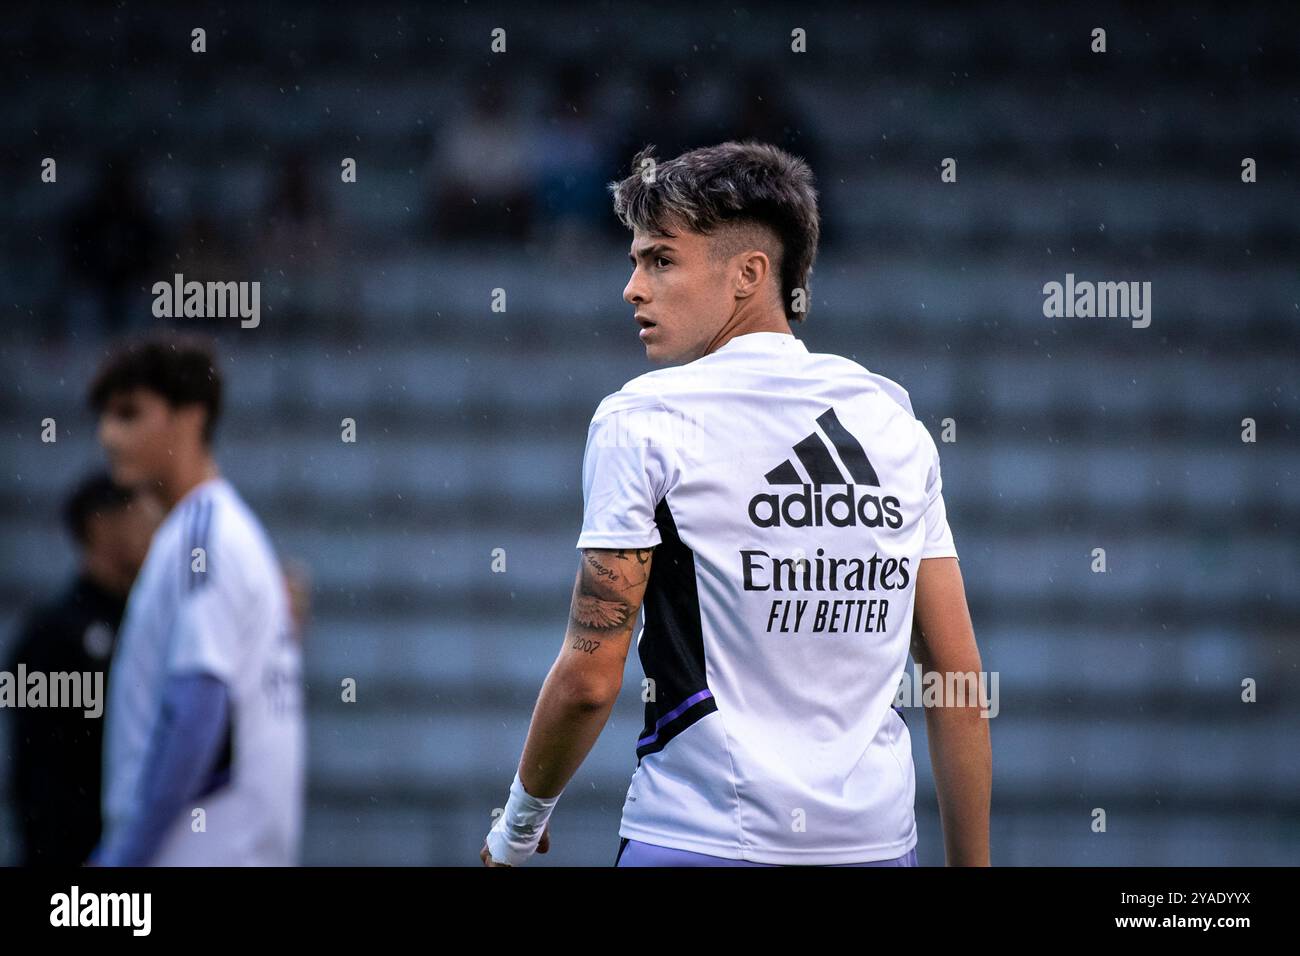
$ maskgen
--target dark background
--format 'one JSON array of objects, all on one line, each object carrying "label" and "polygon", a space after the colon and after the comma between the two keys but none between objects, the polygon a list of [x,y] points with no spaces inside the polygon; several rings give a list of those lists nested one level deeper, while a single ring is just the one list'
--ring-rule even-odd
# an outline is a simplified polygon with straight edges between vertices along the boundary
[{"label": "dark background", "polygon": [[[281,553],[311,567],[315,618],[308,639],[310,781],[305,863],[474,864],[494,807],[503,806],[537,691],[562,637],[576,562],[585,428],[599,399],[648,367],[626,302],[627,244],[604,189],[647,141],[666,159],[689,147],[754,136],[807,157],[819,180],[824,237],[802,339],[901,382],[936,439],[950,417],[958,440],[941,444],[946,499],[986,670],[1000,672],[1000,713],[994,721],[994,864],[1296,864],[1300,838],[1297,417],[1300,328],[1300,31],[1294,6],[1140,10],[1105,3],[1064,11],[1015,6],[598,4],[468,3],[438,7],[372,2],[319,9],[273,5],[46,4],[5,8],[0,69],[0,315],[0,649],[25,608],[59,588],[73,560],[56,518],[63,491],[100,458],[83,398],[88,374],[119,336],[153,328],[151,284],[172,278],[261,281],[262,325],[189,319],[220,339],[229,400],[216,447],[226,473],[267,524]],[[611,864],[642,711],[635,654],[612,722],[558,806],[547,864]],[[1077,279],[1152,282],[1153,320],[1044,318],[1042,286]],[[911,709],[922,864],[944,860],[921,710]],[[0,782],[0,862],[15,855]],[[58,159],[58,184],[39,181],[43,157]],[[940,183],[942,158],[958,159],[958,183]],[[343,677],[359,681],[357,704],[339,702]],[[207,53],[190,53],[190,29],[207,29]],[[1107,29],[1108,53],[1090,53],[1092,28]],[[358,182],[339,182],[342,158],[357,159]],[[356,418],[358,443],[340,442],[342,418]],[[42,418],[58,421],[58,442],[40,442]],[[1242,158],[1258,161],[1258,183],[1241,182]],[[507,30],[507,53],[489,52],[494,27]],[[808,53],[790,52],[793,28],[806,29]],[[1241,703],[1242,679],[1258,682],[1258,703]],[[1092,549],[1106,549],[1108,573],[1092,573]],[[1090,832],[1095,807],[1108,812],[1107,833]],[[507,572],[491,572],[494,548],[506,549]],[[507,290],[507,312],[490,310],[495,288]],[[1246,417],[1257,421],[1257,443],[1240,439]],[[9,721],[0,714],[0,778]]]}]

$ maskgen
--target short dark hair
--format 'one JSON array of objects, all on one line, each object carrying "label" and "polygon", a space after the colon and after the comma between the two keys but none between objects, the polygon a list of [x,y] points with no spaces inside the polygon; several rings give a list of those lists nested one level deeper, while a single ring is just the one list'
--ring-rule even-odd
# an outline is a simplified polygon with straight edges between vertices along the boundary
[{"label": "short dark hair", "polygon": [[107,473],[95,472],[82,479],[66,497],[63,506],[63,515],[65,526],[74,539],[81,545],[88,544],[88,527],[91,517],[100,514],[111,514],[128,506],[135,498],[136,490],[115,483]]},{"label": "short dark hair", "polygon": [[112,396],[120,392],[142,388],[160,395],[174,408],[194,404],[202,405],[207,413],[202,435],[204,443],[210,445],[221,409],[222,383],[211,342],[203,337],[172,334],[163,334],[129,342],[106,360],[94,378],[89,393],[89,404],[96,413],[102,412]]},{"label": "short dark hair", "polygon": [[[795,289],[807,291],[821,231],[813,173],[804,160],[772,145],[751,140],[697,148],[665,162],[655,160],[654,183],[647,183],[642,163],[653,158],[654,144],[643,147],[632,160],[632,173],[623,180],[609,183],[616,215],[627,228],[671,237],[678,226],[710,236],[721,226],[742,225],[765,227],[774,233],[781,246],[777,268],[784,311],[790,322],[802,322],[812,304],[806,294],[803,311],[794,311],[792,298]],[[728,256],[740,250],[727,243]]]}]

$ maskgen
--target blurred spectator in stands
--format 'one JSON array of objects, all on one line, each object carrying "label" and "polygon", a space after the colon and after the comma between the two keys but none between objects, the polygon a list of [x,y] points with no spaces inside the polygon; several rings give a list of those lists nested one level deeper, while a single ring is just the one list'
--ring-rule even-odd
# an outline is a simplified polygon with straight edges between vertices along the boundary
[{"label": "blurred spectator in stands", "polygon": [[[183,221],[168,251],[170,257],[151,281],[172,282],[175,274],[183,274],[185,282],[236,281],[257,278],[250,275],[245,252],[247,242],[241,242],[228,223],[208,208],[210,200],[195,200],[188,215]],[[171,320],[150,318],[154,324],[164,323],[179,328],[185,327],[221,338],[235,334],[240,329],[238,320],[210,317],[177,317]],[[260,292],[262,312],[266,310],[267,293],[264,287]],[[153,299],[152,293],[148,299],[151,308]]]},{"label": "blurred spectator in stands", "polygon": [[272,303],[276,319],[266,328],[269,335],[284,333],[308,321],[327,322],[337,330],[350,324],[360,311],[348,294],[348,271],[340,266],[340,245],[329,191],[324,185],[326,175],[340,176],[341,167],[335,161],[333,167],[313,167],[314,162],[328,164],[332,159],[315,160],[301,148],[291,150],[281,162],[259,216],[251,278],[261,282],[262,304]]},{"label": "blurred spectator in stands", "polygon": [[445,242],[466,239],[525,239],[530,231],[533,212],[532,186],[536,161],[525,125],[511,103],[501,82],[491,77],[475,90],[472,109],[454,116],[437,135],[428,168],[432,209],[431,220],[436,238]]},{"label": "blurred spectator in stands", "polygon": [[135,160],[124,153],[114,153],[103,161],[99,181],[88,198],[72,210],[62,225],[62,247],[72,288],[71,307],[75,314],[64,325],[63,332],[113,334],[147,325],[151,320],[151,284],[162,276],[156,274],[161,230],[138,188],[134,167]]},{"label": "blurred spectator in stands", "polygon": [[[655,144],[655,155],[661,160],[670,159],[693,147],[713,144],[720,141],[718,137],[706,131],[692,118],[686,92],[692,85],[682,81],[672,67],[654,63],[641,74],[641,88],[627,112],[619,118],[619,131],[612,139],[608,162],[608,180],[621,179],[627,175],[632,157],[647,144]],[[612,234],[626,240],[628,233],[611,211],[605,221]]]},{"label": "blurred spectator in stands", "polygon": [[564,64],[557,70],[553,80],[552,101],[540,119],[536,134],[535,161],[537,219],[535,226],[544,232],[554,248],[569,249],[577,242],[602,240],[610,213],[610,200],[604,185],[620,171],[607,168],[611,132],[605,117],[594,112],[591,103],[591,84],[584,67],[575,61]]},{"label": "blurred spectator in stands", "polygon": [[159,279],[170,282],[174,273],[182,273],[187,281],[226,281],[241,278],[235,274],[240,269],[240,259],[230,238],[230,233],[207,208],[198,205],[184,221],[176,239],[172,262]]},{"label": "blurred spectator in stands", "polygon": [[[739,139],[755,139],[778,146],[806,160],[814,172],[828,168],[823,162],[823,154],[811,112],[801,111],[792,100],[787,86],[774,80],[770,66],[755,65],[747,68],[741,76],[735,89],[734,120],[729,120],[719,130],[718,140]],[[836,217],[831,216],[822,222],[821,245],[826,244],[830,230],[835,228]]]}]

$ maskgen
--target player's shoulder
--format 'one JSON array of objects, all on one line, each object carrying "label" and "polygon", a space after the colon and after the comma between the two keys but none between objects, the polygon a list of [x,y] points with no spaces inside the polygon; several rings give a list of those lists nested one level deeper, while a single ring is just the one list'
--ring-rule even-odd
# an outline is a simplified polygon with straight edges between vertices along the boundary
[{"label": "player's shoulder", "polygon": [[727,385],[727,370],[715,364],[713,354],[690,362],[649,370],[629,380],[617,391],[606,396],[599,405],[593,419],[612,413],[642,409],[656,409],[674,414],[691,414],[696,403],[708,401]]},{"label": "player's shoulder", "polygon": [[894,427],[911,433],[917,453],[927,460],[938,456],[937,445],[925,423],[916,415],[909,391],[897,381],[867,368],[853,358],[833,353],[810,353],[826,364],[821,374],[828,380],[838,376],[842,377],[852,393],[878,405],[886,415],[892,415]]},{"label": "player's shoulder", "polygon": [[214,503],[205,486],[190,492],[170,510],[154,534],[150,548],[151,553],[160,552],[171,553],[179,550],[188,555],[197,547],[209,552],[213,534]]},{"label": "player's shoulder", "polygon": [[678,372],[678,367],[650,370],[627,381],[620,389],[605,396],[598,405],[592,417],[593,424],[606,417],[617,414],[664,408],[664,396],[680,389],[680,376],[668,373]]},{"label": "player's shoulder", "polygon": [[205,484],[186,497],[168,518],[170,543],[173,547],[180,546],[187,555],[193,556],[195,548],[202,548],[210,561],[217,560],[224,566],[236,568],[240,577],[255,581],[267,572],[266,564],[274,560],[267,535],[259,519],[231,484],[224,477]]},{"label": "player's shoulder", "polygon": [[900,407],[912,419],[916,421],[916,417],[909,392],[899,383],[880,374],[864,370],[870,382],[880,394]]},{"label": "player's shoulder", "polygon": [[876,397],[898,406],[911,418],[916,418],[909,391],[895,380],[869,369],[853,358],[836,353],[822,352],[812,352],[809,357],[825,366],[825,378],[842,377],[848,379],[856,386],[862,387],[869,396]]}]

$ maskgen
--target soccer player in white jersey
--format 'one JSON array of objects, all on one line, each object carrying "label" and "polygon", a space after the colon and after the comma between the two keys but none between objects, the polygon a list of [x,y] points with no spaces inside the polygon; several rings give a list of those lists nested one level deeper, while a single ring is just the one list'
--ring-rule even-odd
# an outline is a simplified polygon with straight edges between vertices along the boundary
[{"label": "soccer player in white jersey", "polygon": [[110,677],[105,732],[103,812],[104,834],[90,861],[94,865],[291,865],[298,862],[304,781],[304,742],[300,655],[280,566],[260,522],[218,470],[210,448],[221,405],[221,382],[210,348],[201,340],[163,335],[131,344],[106,362],[91,387],[89,400],[99,416],[99,437],[118,483],[150,488],[168,509],[130,594]]},{"label": "soccer player in white jersey", "polygon": [[[907,724],[893,704],[909,651],[925,671],[979,673],[981,667],[942,493],[937,447],[899,385],[842,356],[811,352],[790,328],[805,318],[820,224],[811,172],[803,161],[767,144],[732,142],[655,163],[650,146],[636,156],[628,179],[612,184],[615,212],[632,232],[632,276],[624,291],[650,363],[668,366],[642,374],[602,401],[591,420],[583,469],[585,509],[570,620],[563,646],[542,687],[509,797],[479,853],[485,865],[518,865],[550,847],[549,814],[603,727],[620,688],[632,632],[643,607],[645,623],[638,637],[645,719],[621,823],[617,865],[915,865],[914,770]],[[980,702],[925,709],[948,864],[989,864],[990,743]]]}]

